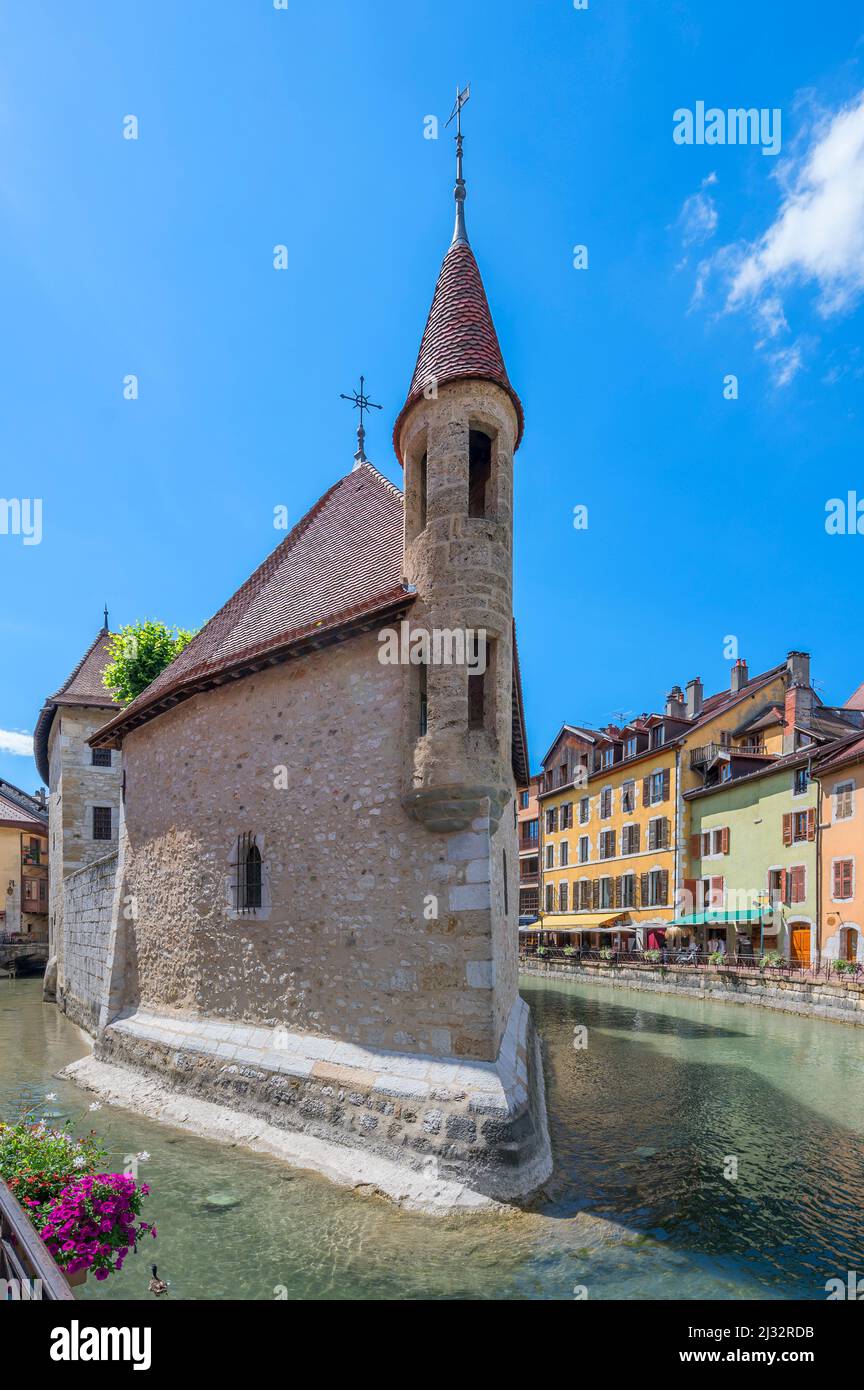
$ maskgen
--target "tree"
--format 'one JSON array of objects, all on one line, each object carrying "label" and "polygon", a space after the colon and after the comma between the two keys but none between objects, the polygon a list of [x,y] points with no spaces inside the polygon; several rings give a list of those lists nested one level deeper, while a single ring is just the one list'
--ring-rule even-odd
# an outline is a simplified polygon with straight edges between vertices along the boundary
[{"label": "tree", "polygon": [[129,625],[111,635],[107,644],[110,660],[103,672],[102,683],[112,696],[126,705],[145,689],[189,643],[196,633],[176,628],[172,630],[160,621],[148,620]]}]

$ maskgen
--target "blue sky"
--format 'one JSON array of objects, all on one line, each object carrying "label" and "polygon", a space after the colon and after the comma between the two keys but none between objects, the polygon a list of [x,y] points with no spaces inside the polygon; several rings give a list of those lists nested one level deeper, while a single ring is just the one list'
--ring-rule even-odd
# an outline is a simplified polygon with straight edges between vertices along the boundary
[{"label": "blue sky", "polygon": [[[436,0],[436,5],[258,0],[151,0],[147,3],[7,1],[0,15],[0,189],[4,325],[0,349],[3,496],[43,498],[42,543],[0,534],[0,743],[11,749],[94,636],[107,600],[113,625],[149,616],[192,627],[209,617],[280,539],[271,521],[279,504],[296,520],[352,462],[354,418],[340,398],[362,373],[384,410],[371,421],[366,451],[386,475],[400,480],[389,434],[405,394],[452,219],[453,142],[443,128],[457,82],[473,84],[465,119],[468,222],[511,378],[526,407],[526,437],[517,459],[515,594],[533,764],[565,719],[595,723],[657,706],[670,685],[701,674],[708,691],[728,685],[724,640],[733,634],[753,672],[779,662],[790,647],[810,649],[822,698],[840,703],[864,677],[860,606],[864,536],[825,534],[825,501],[864,488],[862,289],[864,285],[864,18],[859,5],[772,4],[591,0],[585,12],[565,0]],[[672,113],[697,105],[781,109],[783,147],[777,158],[749,145],[676,145]],[[0,751],[0,774],[30,789],[37,781],[31,759]],[[139,399],[123,400],[123,378],[138,375]],[[274,245],[288,246],[288,270],[273,270]],[[588,270],[573,268],[573,246],[588,245]],[[426,116],[440,117],[440,139],[424,139]],[[574,506],[588,506],[588,529],[573,529]],[[138,117],[139,139],[123,139],[125,116]],[[738,376],[738,400],[723,399],[726,375]]]}]

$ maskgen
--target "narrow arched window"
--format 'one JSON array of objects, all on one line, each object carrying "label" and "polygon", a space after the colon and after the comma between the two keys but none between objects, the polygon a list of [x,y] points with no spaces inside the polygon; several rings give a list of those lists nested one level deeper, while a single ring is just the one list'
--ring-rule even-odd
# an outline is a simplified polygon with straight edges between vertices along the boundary
[{"label": "narrow arched window", "polygon": [[260,852],[252,836],[246,832],[238,838],[236,868],[235,900],[237,912],[250,913],[262,907],[262,862]]},{"label": "narrow arched window", "polygon": [[477,430],[469,430],[469,500],[468,513],[469,517],[486,517],[490,511],[489,486],[491,478],[492,458],[492,442],[489,436]]}]

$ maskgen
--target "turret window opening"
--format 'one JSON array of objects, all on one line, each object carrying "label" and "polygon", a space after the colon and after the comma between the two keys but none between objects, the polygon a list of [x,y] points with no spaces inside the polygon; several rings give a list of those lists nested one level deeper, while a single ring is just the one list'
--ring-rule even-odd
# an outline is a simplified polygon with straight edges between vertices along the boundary
[{"label": "turret window opening", "polygon": [[490,515],[491,507],[492,441],[489,436],[478,430],[469,430],[469,502],[468,513],[470,517],[484,518]]},{"label": "turret window opening", "polygon": [[[495,642],[484,635],[477,634],[474,638],[474,646],[470,656],[471,665],[483,664],[486,668],[480,673],[472,673],[469,667],[468,682],[468,730],[492,729],[494,724],[493,694],[495,674]],[[485,662],[480,662],[485,653]]]},{"label": "turret window opening", "polygon": [[425,736],[428,730],[428,669],[426,663],[421,663],[418,667],[419,697],[419,715],[418,719],[419,733],[421,737]]},{"label": "turret window opening", "polygon": [[428,494],[427,461],[427,453],[424,452],[419,462],[418,475],[418,509],[419,527],[421,531],[425,528],[427,519],[427,498]]}]

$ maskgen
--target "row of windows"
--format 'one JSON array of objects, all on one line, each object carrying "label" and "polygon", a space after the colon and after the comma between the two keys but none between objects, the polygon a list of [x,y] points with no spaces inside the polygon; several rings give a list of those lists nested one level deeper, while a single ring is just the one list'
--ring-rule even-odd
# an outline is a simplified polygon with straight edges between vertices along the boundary
[{"label": "row of windows", "polygon": [[[601,819],[609,819],[614,813],[616,791],[620,791],[620,810],[622,814],[631,814],[635,812],[637,797],[637,785],[635,780],[628,780],[618,789],[604,786],[599,795],[599,815]],[[645,776],[642,780],[642,806],[650,806],[667,801],[670,796],[670,769],[663,769]],[[559,806],[548,808],[545,813],[545,827],[547,834],[573,827],[574,806],[572,802],[566,802]],[[585,796],[578,801],[578,821],[581,826],[587,824],[591,817],[591,797]]]},{"label": "row of windows", "polygon": [[[669,817],[656,817],[648,821],[647,851],[667,849],[672,845]],[[621,827],[620,854],[626,856],[640,853],[642,848],[642,827],[636,823]],[[617,835],[615,829],[606,829],[599,833],[599,857],[601,861],[616,858]],[[577,839],[577,857],[580,864],[590,863],[590,837],[584,834]],[[558,867],[566,867],[569,863],[569,841],[558,841]],[[546,844],[545,849],[545,868],[550,869],[555,867],[555,844]]]},{"label": "row of windows", "polygon": [[576,880],[570,885],[566,880],[557,884],[547,884],[545,890],[545,909],[547,913],[574,911],[669,906],[669,874],[667,870],[656,869],[640,875],[634,873],[599,878]]}]

